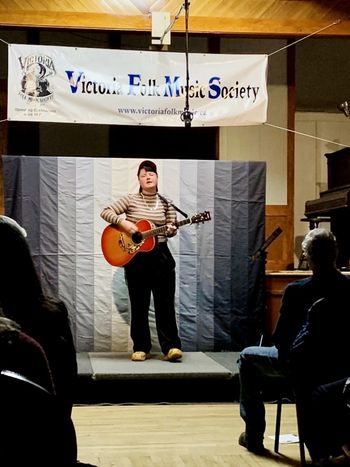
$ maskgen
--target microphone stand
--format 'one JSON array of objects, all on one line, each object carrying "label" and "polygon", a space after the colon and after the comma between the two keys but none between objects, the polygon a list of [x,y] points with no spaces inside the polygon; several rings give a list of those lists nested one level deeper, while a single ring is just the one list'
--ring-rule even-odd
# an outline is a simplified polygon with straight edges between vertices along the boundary
[{"label": "microphone stand", "polygon": [[[258,277],[260,281],[261,285],[261,292],[263,303],[263,313],[260,325],[261,325],[260,338],[258,345],[272,345],[270,338],[267,334],[266,323],[266,293],[265,270],[267,258],[267,249],[270,244],[282,233],[282,229],[278,226],[272,233],[263,243],[250,258],[253,264],[258,260]],[[258,304],[259,300],[257,296],[255,302]]]},{"label": "microphone stand", "polygon": [[267,252],[266,251],[268,246],[282,233],[282,229],[278,226],[272,233],[264,242],[260,248],[255,252],[251,258],[253,262],[254,261],[260,257],[263,257],[266,261],[266,256]]},{"label": "microphone stand", "polygon": [[191,127],[191,123],[193,118],[193,113],[189,109],[189,66],[188,59],[189,51],[188,30],[189,8],[190,4],[188,0],[185,0],[184,6],[185,8],[185,46],[186,68],[186,80],[185,107],[183,112],[181,115],[181,119],[184,123],[186,128]]}]

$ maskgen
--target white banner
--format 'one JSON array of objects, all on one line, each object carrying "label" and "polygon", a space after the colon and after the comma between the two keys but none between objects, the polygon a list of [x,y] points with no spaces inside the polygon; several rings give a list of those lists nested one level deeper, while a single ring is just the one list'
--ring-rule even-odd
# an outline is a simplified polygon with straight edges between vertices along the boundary
[{"label": "white banner", "polygon": [[[183,126],[183,113],[186,106],[186,62],[184,53],[136,51],[10,44],[8,67],[8,120],[77,123],[165,126]],[[192,116],[192,126],[223,126],[260,124],[266,121],[268,99],[266,81],[267,55],[225,55],[189,54],[189,110]]]}]

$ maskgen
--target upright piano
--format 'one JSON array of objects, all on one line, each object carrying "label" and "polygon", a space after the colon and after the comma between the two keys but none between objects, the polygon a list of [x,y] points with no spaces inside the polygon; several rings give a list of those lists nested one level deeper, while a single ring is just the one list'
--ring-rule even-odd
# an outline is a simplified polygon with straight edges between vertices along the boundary
[{"label": "upright piano", "polygon": [[338,258],[338,267],[345,269],[350,269],[350,148],[345,148],[335,152],[325,154],[327,161],[327,167],[328,189],[320,193],[320,198],[306,201],[305,206],[305,216],[309,219],[311,224],[313,219],[330,217],[330,228],[336,237],[339,251]]}]

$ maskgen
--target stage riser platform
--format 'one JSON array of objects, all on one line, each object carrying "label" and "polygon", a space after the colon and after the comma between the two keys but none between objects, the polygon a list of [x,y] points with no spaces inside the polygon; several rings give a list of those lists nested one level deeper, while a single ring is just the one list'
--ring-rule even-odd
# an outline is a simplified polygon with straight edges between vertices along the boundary
[{"label": "stage riser platform", "polygon": [[132,362],[128,353],[91,352],[91,353],[78,353],[78,370],[79,376],[76,403],[122,403],[126,404],[141,403],[228,402],[239,400],[239,385],[237,361],[239,352],[185,352],[181,362],[167,362],[163,360],[161,354],[152,354],[150,359],[143,362]]}]

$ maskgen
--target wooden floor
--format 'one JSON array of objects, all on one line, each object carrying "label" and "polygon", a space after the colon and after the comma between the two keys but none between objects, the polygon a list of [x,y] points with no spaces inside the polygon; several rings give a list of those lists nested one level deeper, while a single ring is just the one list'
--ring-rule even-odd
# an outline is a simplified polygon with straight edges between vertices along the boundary
[{"label": "wooden floor", "polygon": [[[237,440],[244,427],[243,423],[239,415],[239,405],[235,403],[221,403],[217,404],[182,404],[160,405],[152,404],[130,405],[100,405],[74,406],[73,417],[78,439],[79,461],[95,464],[99,467],[185,467],[214,467],[219,466],[232,467],[299,466],[299,444],[280,444],[280,455],[273,454],[273,440],[268,437],[274,434],[276,404],[266,404],[267,425],[265,445],[270,451],[269,457],[261,457],[254,455],[238,445]],[[281,434],[297,434],[296,427],[295,408],[293,404],[283,404]]]}]

